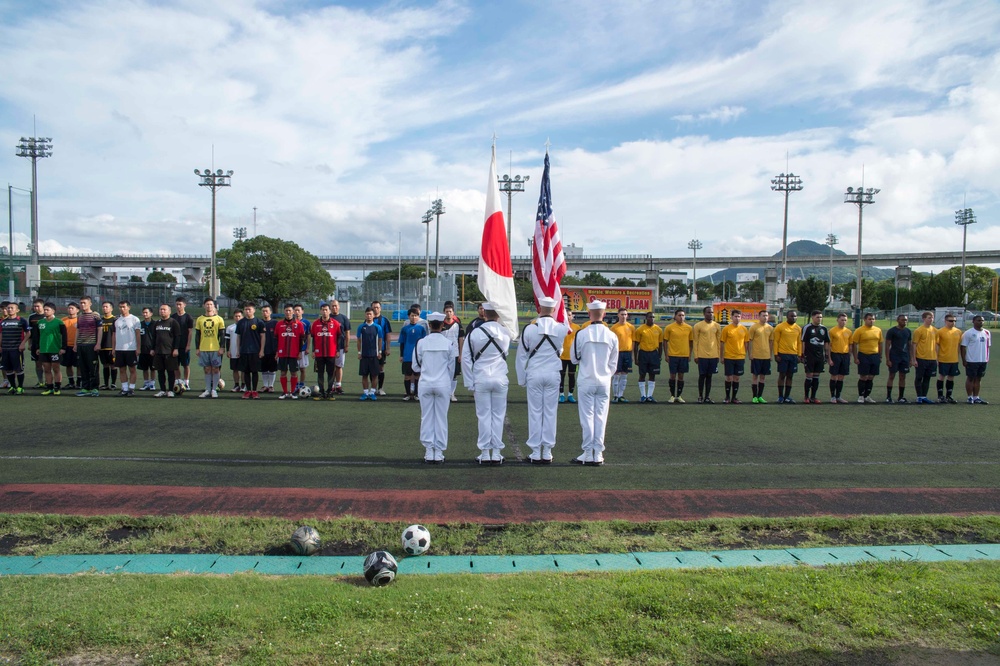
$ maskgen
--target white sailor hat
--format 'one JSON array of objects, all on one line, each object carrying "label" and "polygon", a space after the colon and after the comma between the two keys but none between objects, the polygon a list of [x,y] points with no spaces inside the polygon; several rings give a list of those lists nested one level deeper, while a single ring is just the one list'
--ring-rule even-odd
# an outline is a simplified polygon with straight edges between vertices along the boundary
[{"label": "white sailor hat", "polygon": [[555,308],[559,304],[559,300],[551,297],[543,297],[538,299],[538,303],[540,307]]},{"label": "white sailor hat", "polygon": [[427,315],[427,321],[432,322],[443,322],[445,318],[445,314],[438,312],[434,312]]},{"label": "white sailor hat", "polygon": [[606,310],[607,306],[606,302],[598,300],[593,300],[595,301],[590,301],[587,305],[588,310]]},{"label": "white sailor hat", "polygon": [[487,301],[482,303],[483,309],[489,311],[494,311],[494,312],[498,311],[498,307],[494,303]]}]

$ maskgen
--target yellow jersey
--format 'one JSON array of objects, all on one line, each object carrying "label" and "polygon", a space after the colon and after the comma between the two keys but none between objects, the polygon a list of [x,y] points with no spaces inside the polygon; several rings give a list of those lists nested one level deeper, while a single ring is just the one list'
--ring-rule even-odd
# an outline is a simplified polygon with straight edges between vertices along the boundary
[{"label": "yellow jersey", "polygon": [[937,330],[937,335],[938,353],[937,358],[940,363],[959,363],[959,348],[963,332],[959,328],[955,327],[949,328],[945,327]]},{"label": "yellow jersey", "polygon": [[646,325],[645,323],[636,329],[633,338],[634,342],[639,344],[639,351],[649,352],[658,351],[661,345],[663,336],[663,331],[658,325]]},{"label": "yellow jersey", "polygon": [[222,317],[218,316],[210,316],[204,315],[197,318],[195,325],[196,335],[199,335],[198,352],[215,352],[220,351],[220,332],[224,334],[225,327],[225,323]]},{"label": "yellow jersey", "polygon": [[914,330],[912,336],[911,343],[916,359],[934,361],[937,357],[937,340],[938,330],[933,326],[925,326],[921,325]]},{"label": "yellow jersey", "polygon": [[775,354],[790,354],[798,356],[801,355],[801,342],[802,328],[797,324],[790,324],[786,321],[774,326],[774,330],[772,335],[774,351]]},{"label": "yellow jersey", "polygon": [[667,345],[667,356],[690,358],[693,339],[693,330],[692,326],[686,323],[680,324],[675,321],[664,328],[662,339]]},{"label": "yellow jersey", "polygon": [[610,327],[611,331],[615,334],[618,339],[619,348],[619,352],[631,352],[633,347],[635,328],[631,323],[625,322],[619,322]]},{"label": "yellow jersey", "polygon": [[836,326],[828,329],[828,333],[830,338],[830,349],[831,353],[844,354],[849,353],[852,331],[846,327]]},{"label": "yellow jersey", "polygon": [[569,361],[570,359],[570,351],[573,340],[575,337],[576,332],[580,330],[581,326],[573,322],[569,322],[568,324],[570,331],[564,339],[562,350],[559,359]]},{"label": "yellow jersey", "polygon": [[748,328],[736,323],[731,323],[722,329],[720,339],[722,346],[722,352],[725,359],[734,360],[742,360],[746,358],[746,345],[748,334]]},{"label": "yellow jersey", "polygon": [[768,324],[762,324],[758,321],[753,323],[748,332],[748,339],[750,343],[750,359],[765,360],[772,358],[772,350],[771,345],[774,328]]},{"label": "yellow jersey", "polygon": [[694,358],[718,358],[720,353],[720,345],[721,327],[719,323],[715,321],[710,322],[703,320],[696,323],[693,327],[692,333],[694,344]]},{"label": "yellow jersey", "polygon": [[857,353],[870,355],[881,353],[880,346],[883,339],[883,333],[881,328],[873,325],[871,326],[863,325],[854,331],[851,337],[851,345],[857,345]]}]

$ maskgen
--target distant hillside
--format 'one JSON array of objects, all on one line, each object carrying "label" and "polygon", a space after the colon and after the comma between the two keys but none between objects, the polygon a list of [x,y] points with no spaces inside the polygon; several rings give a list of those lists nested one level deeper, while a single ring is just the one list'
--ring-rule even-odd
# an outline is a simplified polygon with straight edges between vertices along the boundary
[{"label": "distant hillside", "polygon": [[[787,249],[788,257],[815,256],[829,256],[830,252],[829,246],[810,240],[797,240],[788,244]],[[736,281],[737,274],[748,273],[756,273],[759,279],[763,280],[763,269],[749,268],[731,268],[718,271],[703,279],[708,279],[715,283],[725,280]],[[787,275],[788,279],[803,279],[814,276],[825,281],[829,280],[829,269],[805,268],[806,269],[789,267]],[[856,279],[856,271],[846,268],[834,267],[834,284],[839,284]],[[894,275],[894,269],[874,268],[866,268],[866,276],[876,280],[892,279]],[[833,252],[834,256],[847,256],[847,253],[835,248]],[[777,260],[780,268],[781,250],[771,256]]]}]

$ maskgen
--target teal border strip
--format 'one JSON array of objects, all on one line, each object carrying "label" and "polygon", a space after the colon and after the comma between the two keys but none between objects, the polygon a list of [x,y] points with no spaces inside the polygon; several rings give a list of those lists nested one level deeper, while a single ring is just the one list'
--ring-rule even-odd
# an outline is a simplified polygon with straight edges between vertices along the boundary
[{"label": "teal border strip", "polygon": [[[968,545],[915,545],[715,551],[691,551],[614,554],[585,554],[504,556],[429,556],[409,557],[399,560],[399,575],[470,574],[507,574],[533,572],[624,571],[779,566],[822,566],[891,561],[922,562],[1000,560],[1000,544],[972,544]],[[137,555],[121,554],[117,555],[88,555],[12,556],[0,557],[0,576],[21,575],[64,575],[84,573],[190,574],[214,574],[257,573],[268,575],[296,575],[353,576],[362,574],[363,557],[234,556],[224,555]]]}]

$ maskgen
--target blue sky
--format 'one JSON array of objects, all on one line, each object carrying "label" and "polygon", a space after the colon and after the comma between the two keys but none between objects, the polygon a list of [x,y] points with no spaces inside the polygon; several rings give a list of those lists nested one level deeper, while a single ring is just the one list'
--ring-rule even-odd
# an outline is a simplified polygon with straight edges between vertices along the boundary
[{"label": "blue sky", "polygon": [[[546,141],[551,141],[553,205],[565,242],[581,245],[588,254],[636,253],[684,257],[688,240],[698,237],[709,254],[770,254],[780,249],[783,198],[770,190],[770,179],[787,168],[804,178],[805,190],[792,196],[788,237],[822,241],[832,230],[848,253],[856,248],[856,208],[842,204],[844,189],[865,182],[883,191],[865,213],[865,251],[925,251],[962,246],[953,211],[968,205],[980,219],[969,231],[969,248],[998,248],[1000,147],[1000,4],[991,1],[862,3],[632,2],[351,2],[339,4],[240,0],[223,3],[104,0],[93,2],[0,3],[0,62],[16,65],[0,71],[0,171],[11,185],[30,188],[30,163],[13,155],[18,138],[33,133],[54,138],[54,155],[38,165],[42,250],[209,253],[210,198],[191,170],[212,165],[236,171],[230,188],[219,195],[219,246],[228,244],[233,226],[250,226],[256,205],[259,233],[290,239],[319,254],[395,254],[400,233],[405,254],[423,254],[422,216],[432,198],[443,198],[442,253],[471,254],[478,250],[492,136],[497,133],[498,171],[532,176],[525,193],[514,196],[514,253],[527,252]],[[25,232],[26,208],[16,203],[16,225]]]}]

